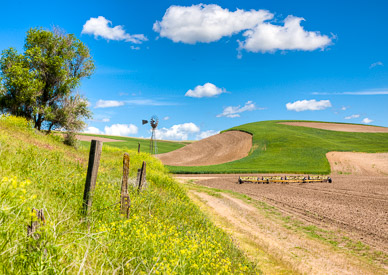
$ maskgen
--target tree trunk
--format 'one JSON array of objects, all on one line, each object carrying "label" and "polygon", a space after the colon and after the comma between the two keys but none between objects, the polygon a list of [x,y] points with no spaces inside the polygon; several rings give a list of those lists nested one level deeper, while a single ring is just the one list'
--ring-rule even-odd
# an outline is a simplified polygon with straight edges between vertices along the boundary
[{"label": "tree trunk", "polygon": [[41,125],[43,120],[42,118],[42,114],[39,114],[37,120],[35,122],[35,128],[39,130],[40,132],[41,128]]},{"label": "tree trunk", "polygon": [[51,123],[48,130],[47,135],[51,133],[51,130],[54,124],[55,123]]}]

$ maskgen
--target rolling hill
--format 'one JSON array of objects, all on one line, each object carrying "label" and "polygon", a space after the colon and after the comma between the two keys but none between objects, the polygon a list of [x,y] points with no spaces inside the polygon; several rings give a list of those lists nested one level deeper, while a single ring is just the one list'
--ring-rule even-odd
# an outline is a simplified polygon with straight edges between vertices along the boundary
[{"label": "rolling hill", "polygon": [[[230,162],[216,165],[187,167],[185,166],[168,166],[169,170],[174,173],[283,173],[303,173],[326,174],[330,173],[330,166],[325,154],[331,151],[367,152],[372,153],[388,151],[388,133],[354,132],[337,131],[306,127],[282,124],[286,122],[302,122],[300,121],[261,121],[242,125],[231,128],[225,131],[242,131],[252,134],[252,148],[248,156],[244,158]],[[342,124],[345,125],[357,125],[355,124]]]}]

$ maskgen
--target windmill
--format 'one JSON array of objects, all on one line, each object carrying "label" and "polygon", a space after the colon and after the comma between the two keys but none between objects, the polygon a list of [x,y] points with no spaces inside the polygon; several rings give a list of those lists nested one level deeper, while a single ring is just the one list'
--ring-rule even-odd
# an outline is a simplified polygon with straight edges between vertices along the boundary
[{"label": "windmill", "polygon": [[155,115],[153,115],[150,120],[151,121],[146,120],[142,120],[142,123],[143,125],[148,123],[149,122],[151,126],[152,129],[151,130],[152,133],[150,141],[150,154],[157,154],[157,143],[155,135],[155,131],[158,124],[158,117]]}]

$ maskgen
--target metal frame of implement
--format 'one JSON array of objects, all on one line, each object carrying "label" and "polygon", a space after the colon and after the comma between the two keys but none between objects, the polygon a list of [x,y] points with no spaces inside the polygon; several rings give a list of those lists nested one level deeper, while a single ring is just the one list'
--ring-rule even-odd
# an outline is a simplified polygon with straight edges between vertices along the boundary
[{"label": "metal frame of implement", "polygon": [[283,177],[279,176],[273,176],[251,177],[242,177],[240,176],[238,180],[239,185],[240,184],[245,183],[261,183],[265,184],[274,183],[304,183],[321,182],[325,182],[332,183],[332,179],[328,176],[306,176],[308,177],[302,176],[287,176]]}]

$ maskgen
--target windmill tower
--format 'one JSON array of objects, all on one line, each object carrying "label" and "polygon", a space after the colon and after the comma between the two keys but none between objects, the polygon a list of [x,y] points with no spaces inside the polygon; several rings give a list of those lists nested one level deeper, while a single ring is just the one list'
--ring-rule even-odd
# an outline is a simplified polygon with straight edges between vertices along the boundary
[{"label": "windmill tower", "polygon": [[[158,117],[154,115],[153,115],[150,120],[149,122],[151,126],[151,133],[150,146],[150,154],[157,154],[158,150],[157,147],[157,143],[155,133],[156,128],[158,124]],[[143,125],[148,123],[148,120],[142,120],[142,123]]]}]

